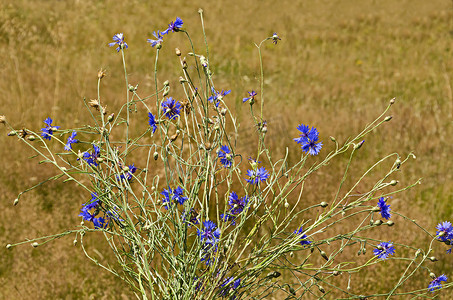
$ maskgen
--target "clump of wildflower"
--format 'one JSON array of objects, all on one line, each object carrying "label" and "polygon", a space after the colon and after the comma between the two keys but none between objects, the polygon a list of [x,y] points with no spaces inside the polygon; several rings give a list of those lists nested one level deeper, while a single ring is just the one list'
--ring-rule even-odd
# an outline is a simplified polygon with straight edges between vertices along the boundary
[{"label": "clump of wildflower", "polygon": [[247,174],[250,178],[245,180],[248,182],[248,183],[257,185],[261,182],[259,181],[263,182],[267,180],[269,176],[269,174],[267,170],[263,167],[260,167],[260,168],[252,170],[247,170]]},{"label": "clump of wildflower", "polygon": [[214,222],[208,220],[203,222],[204,230],[197,229],[197,234],[202,244],[202,256],[201,261],[204,261],[208,266],[213,261],[215,252],[217,251],[220,234],[221,233],[217,226]]},{"label": "clump of wildflower", "polygon": [[377,204],[380,209],[381,214],[382,218],[383,218],[388,220],[391,216],[390,211],[390,205],[387,205],[385,200],[384,197],[380,197],[378,201],[378,204]]},{"label": "clump of wildflower", "polygon": [[227,145],[222,145],[218,151],[217,153],[221,163],[225,168],[231,167],[232,163],[232,156],[231,151]]},{"label": "clump of wildflower", "polygon": [[431,281],[428,287],[429,291],[433,292],[438,289],[442,288],[442,281],[446,282],[447,280],[447,276],[443,274]]},{"label": "clump of wildflower", "polygon": [[275,44],[277,44],[280,39],[281,41],[281,38],[276,34],[278,33],[274,32],[272,38],[272,42]]},{"label": "clump of wildflower", "polygon": [[179,102],[180,101],[175,101],[172,97],[168,97],[165,101],[163,101],[161,105],[164,112],[167,118],[169,118],[171,120],[177,118],[180,114],[182,106],[181,105]]},{"label": "clump of wildflower", "polygon": [[162,32],[162,35],[168,34],[170,32],[175,32],[179,31],[182,27],[183,23],[183,20],[181,18],[177,17],[175,21],[176,22],[171,22],[166,30]]},{"label": "clump of wildflower", "polygon": [[319,134],[316,128],[312,127],[311,129],[306,125],[302,124],[297,127],[297,128],[301,133],[299,138],[295,138],[294,141],[295,141],[299,144],[301,144],[301,147],[303,151],[312,155],[318,155],[322,147],[322,143],[318,142]]},{"label": "clump of wildflower", "polygon": [[180,187],[175,188],[177,189],[172,190],[171,188],[165,189],[161,193],[164,197],[164,199],[162,199],[162,203],[164,204],[164,208],[168,210],[172,205],[173,202],[177,202],[182,206],[187,199],[187,197],[182,197],[184,190]]},{"label": "clump of wildflower", "polygon": [[[235,280],[234,279],[233,277],[229,277],[225,279],[225,280],[221,285],[219,289],[220,289],[219,296],[223,297],[227,297],[230,293],[233,289],[233,291],[237,289],[240,285],[241,279],[239,278]],[[234,299],[236,298],[235,296],[231,296],[230,299]]]},{"label": "clump of wildflower", "polygon": [[[106,225],[105,219],[101,217],[96,217],[99,213],[99,201],[97,193],[92,193],[91,196],[92,196],[91,201],[84,204],[79,215],[83,217],[83,220],[92,222],[93,223],[95,228],[104,228]],[[93,210],[95,211],[93,212],[89,212]]]},{"label": "clump of wildflower", "polygon": [[193,208],[191,208],[188,212],[185,210],[182,211],[181,217],[184,223],[186,223],[187,222],[189,227],[193,226],[191,225],[195,225],[199,224],[198,216],[198,212]]},{"label": "clump of wildflower", "polygon": [[154,133],[155,132],[157,128],[157,124],[154,116],[150,111],[148,114],[149,122],[148,122],[151,128],[152,128],[152,132]]},{"label": "clump of wildflower", "polygon": [[163,41],[163,38],[162,33],[158,30],[157,32],[153,32],[153,34],[156,39],[156,40],[151,39],[147,39],[147,42],[150,43],[152,47],[155,47],[157,45],[161,45]]},{"label": "clump of wildflower", "polygon": [[125,180],[130,181],[132,178],[132,174],[134,174],[135,173],[137,169],[134,164],[128,166],[128,171],[124,174],[122,174],[118,176],[117,177],[118,180]]},{"label": "clump of wildflower", "polygon": [[312,242],[306,239],[309,237],[305,234],[304,233],[302,225],[300,228],[295,230],[293,234],[300,235],[300,244],[303,245],[308,245],[312,243]]},{"label": "clump of wildflower", "polygon": [[377,248],[373,250],[374,255],[375,255],[379,258],[384,260],[388,258],[389,255],[393,255],[395,252],[395,250],[393,244],[389,242],[382,242],[379,244],[378,244]]},{"label": "clump of wildflower", "polygon": [[222,100],[224,96],[229,95],[227,94],[231,93],[231,90],[227,90],[227,91],[222,90],[221,92],[217,91],[213,88],[211,88],[213,93],[213,95],[208,98],[209,103],[210,102],[214,102],[215,106],[217,107],[219,106],[220,100]]},{"label": "clump of wildflower", "polygon": [[253,90],[250,92],[248,92],[249,96],[250,97],[243,98],[243,103],[246,103],[244,102],[249,101],[251,105],[252,104],[254,103],[254,97],[258,94]]},{"label": "clump of wildflower", "polygon": [[123,33],[118,33],[113,36],[113,42],[108,44],[111,47],[117,45],[119,46],[116,49],[118,53],[121,49],[127,49],[128,47],[127,43],[124,42],[124,37]]},{"label": "clump of wildflower", "polygon": [[72,149],[72,144],[74,143],[78,143],[79,141],[74,137],[77,135],[76,131],[73,131],[70,137],[68,137],[67,143],[65,145],[64,150],[69,151]]},{"label": "clump of wildflower", "polygon": [[46,125],[47,126],[41,129],[42,133],[41,135],[44,139],[51,140],[51,138],[53,134],[53,132],[59,129],[61,127],[59,126],[52,126],[53,119],[52,121],[52,119],[48,117],[48,118],[44,120],[44,122]]},{"label": "clump of wildflower", "polygon": [[98,167],[96,166],[98,166],[97,158],[98,160],[100,153],[100,148],[97,146],[93,144],[93,150],[95,150],[91,153],[90,153],[87,151],[83,152],[83,156],[82,157],[89,165]]}]

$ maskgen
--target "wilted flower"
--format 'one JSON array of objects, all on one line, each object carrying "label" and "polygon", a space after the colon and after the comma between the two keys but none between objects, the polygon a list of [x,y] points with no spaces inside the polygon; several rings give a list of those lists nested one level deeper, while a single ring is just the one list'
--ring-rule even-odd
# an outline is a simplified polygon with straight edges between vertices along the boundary
[{"label": "wilted flower", "polygon": [[48,118],[44,120],[44,122],[46,125],[47,126],[41,129],[42,133],[41,136],[45,139],[51,140],[51,138],[53,134],[54,131],[60,128],[60,126],[52,126],[53,119],[52,121],[52,119],[48,117]]},{"label": "wilted flower", "polygon": [[447,280],[447,276],[443,274],[436,278],[432,281],[430,283],[428,287],[428,289],[432,292],[433,292],[437,289],[443,288],[442,287],[442,281],[446,282]]},{"label": "wilted flower", "polygon": [[161,105],[167,118],[171,119],[171,120],[176,118],[176,117],[180,115],[181,109],[182,108],[180,103],[178,102],[180,101],[175,101],[172,97],[168,97],[165,101],[163,101]]},{"label": "wilted flower", "polygon": [[157,124],[154,116],[150,111],[148,114],[149,120],[149,124],[152,129],[153,134],[155,132],[157,128]]},{"label": "wilted flower", "polygon": [[277,44],[280,39],[281,41],[281,38],[277,35],[278,34],[274,32],[272,38],[272,42],[275,44]]},{"label": "wilted flower", "polygon": [[[85,221],[88,221],[93,222],[95,228],[104,228],[105,224],[105,219],[101,217],[96,217],[99,213],[99,208],[98,210],[99,202],[99,201],[97,193],[93,193],[91,194],[92,198],[91,201],[84,204],[79,215],[80,216],[82,216]],[[93,214],[89,211],[94,210]]]},{"label": "wilted flower", "polygon": [[392,243],[391,244],[389,240],[388,244],[387,242],[382,242],[379,244],[378,244],[377,248],[373,250],[374,255],[375,255],[379,258],[384,260],[385,259],[390,255],[393,255],[395,252],[395,250]]},{"label": "wilted flower", "polygon": [[114,42],[107,44],[111,47],[117,45],[119,46],[116,49],[118,53],[121,49],[127,49],[128,47],[127,43],[124,42],[124,37],[123,33],[118,33],[113,36],[113,40]]},{"label": "wilted flower", "polygon": [[68,137],[67,143],[66,143],[64,148],[66,151],[70,151],[72,148],[72,144],[74,143],[78,143],[79,141],[74,137],[77,135],[76,131],[73,131],[70,137]]},{"label": "wilted flower", "polygon": [[377,204],[381,211],[381,217],[388,220],[391,216],[390,211],[390,205],[387,205],[385,200],[384,197],[382,197],[378,199],[378,204]]},{"label": "wilted flower", "polygon": [[196,225],[199,224],[198,216],[198,212],[193,208],[191,208],[188,212],[185,210],[182,211],[181,217],[183,221],[184,222],[188,222],[188,226],[191,227],[192,225]]},{"label": "wilted flower", "polygon": [[232,90],[228,90],[226,91],[222,90],[221,92],[216,91],[214,88],[211,88],[214,95],[210,96],[207,100],[210,102],[214,102],[215,106],[218,107],[221,99],[225,96],[232,92],[230,91]]},{"label": "wilted flower", "polygon": [[156,39],[156,40],[151,39],[147,39],[147,42],[151,44],[152,47],[156,47],[154,46],[161,44],[163,41],[163,36],[160,34],[163,34],[159,31],[156,32],[158,33],[154,32],[153,33],[153,34]]},{"label": "wilted flower", "polygon": [[243,98],[243,103],[249,100],[251,101],[255,99],[254,98],[257,94],[256,92],[252,90],[253,91],[249,92],[248,91],[249,97]]}]

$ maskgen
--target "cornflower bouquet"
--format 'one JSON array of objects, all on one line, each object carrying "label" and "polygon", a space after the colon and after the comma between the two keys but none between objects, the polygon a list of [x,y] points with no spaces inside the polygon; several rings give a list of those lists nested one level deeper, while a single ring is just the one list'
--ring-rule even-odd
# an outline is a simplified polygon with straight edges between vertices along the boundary
[{"label": "cornflower bouquet", "polygon": [[[278,43],[280,37],[275,33],[257,45],[260,63],[260,86],[253,90],[244,92],[243,105],[247,105],[256,130],[256,148],[248,159],[238,152],[238,123],[228,106],[230,90],[220,90],[215,86],[207,44],[205,53],[201,54],[196,50],[179,17],[164,30],[155,32],[148,42],[156,52],[154,73],[155,93],[141,97],[137,87],[129,84],[126,60],[128,46],[123,33],[115,34],[109,46],[114,47],[122,58],[127,97],[119,111],[108,113],[100,92],[104,71],[98,73],[98,98],[85,103],[92,117],[92,124],[71,130],[49,117],[45,118],[41,132],[28,129],[15,130],[2,116],[1,122],[11,127],[10,135],[27,144],[42,158],[42,162],[55,166],[58,172],[53,179],[62,177],[77,184],[86,194],[86,200],[78,213],[82,220],[80,226],[62,233],[6,245],[8,249],[29,242],[34,248],[65,235],[75,235],[74,245],[80,245],[85,255],[99,266],[124,280],[139,299],[268,299],[332,298],[365,299],[369,297],[416,296],[431,298],[437,290],[449,287],[446,274],[438,276],[431,272],[430,264],[438,259],[432,255],[434,241],[453,244],[453,228],[450,222],[440,222],[434,235],[409,218],[391,210],[391,197],[417,184],[397,188],[398,181],[392,178],[414,154],[403,157],[396,153],[385,156],[355,178],[352,187],[345,188],[350,165],[369,133],[392,119],[386,114],[396,100],[391,100],[384,112],[357,134],[341,144],[333,137],[327,138],[332,144],[326,148],[325,135],[312,126],[302,122],[297,128],[299,136],[293,138],[293,146],[300,151],[300,159],[294,164],[288,160],[288,147],[283,158],[275,159],[266,145],[266,134],[273,127],[265,121],[262,46],[266,43]],[[172,97],[169,80],[160,87],[157,80],[159,55],[165,41],[175,34],[185,34],[192,50],[187,53],[188,61],[177,48],[176,55],[181,64],[179,82],[185,94],[185,101]],[[350,156],[336,193],[327,199],[308,205],[303,200],[304,186],[310,176],[344,153]],[[369,291],[365,294],[357,294],[353,291],[361,272],[369,268],[374,271],[381,264],[390,265],[399,263],[405,265],[396,282],[392,282],[387,291]],[[374,238],[376,231],[395,225],[391,215],[399,215],[401,220],[414,223],[431,242],[419,249],[387,237],[384,241]],[[103,236],[117,259],[118,267],[113,264],[103,265],[85,247],[85,234]],[[407,284],[417,272],[426,277],[426,286],[408,291]],[[130,129],[134,117],[148,123],[145,131],[137,132]],[[377,168],[381,174],[380,179],[364,183]],[[358,185],[368,187],[366,192],[354,193]],[[381,166],[387,161],[390,167],[383,174]],[[201,23],[204,35],[203,13],[200,9]],[[134,156],[137,151],[146,155]],[[14,204],[19,203],[20,193]],[[367,253],[367,246],[374,249]]]}]

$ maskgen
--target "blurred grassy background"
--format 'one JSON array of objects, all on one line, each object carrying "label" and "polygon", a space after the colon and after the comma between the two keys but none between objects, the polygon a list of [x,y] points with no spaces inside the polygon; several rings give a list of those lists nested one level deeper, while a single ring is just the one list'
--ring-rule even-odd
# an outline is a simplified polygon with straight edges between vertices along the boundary
[{"label": "blurred grassy background", "polygon": [[[124,87],[120,55],[106,45],[115,33],[123,32],[129,45],[127,55],[130,83],[139,85],[142,95],[152,92],[154,50],[145,43],[155,29],[162,29],[178,15],[202,52],[203,48],[198,8],[204,8],[206,27],[216,85],[220,89],[232,89],[232,94],[224,98],[237,111],[244,131],[239,148],[246,155],[250,130],[245,107],[240,103],[247,90],[258,89],[259,63],[255,44],[276,31],[283,40],[276,46],[269,44],[263,51],[266,81],[266,118],[269,122],[269,132],[266,138],[277,158],[288,145],[295,159],[300,151],[291,138],[297,136],[296,126],[303,123],[317,127],[327,149],[331,149],[329,135],[335,136],[341,142],[374,119],[394,96],[397,100],[391,112],[393,120],[371,135],[359,153],[353,170],[362,171],[379,157],[395,151],[403,155],[414,151],[418,159],[406,166],[398,179],[403,184],[408,184],[423,176],[422,184],[392,200],[392,208],[410,216],[432,231],[439,221],[451,220],[453,195],[452,176],[453,131],[452,126],[453,100],[451,84],[453,76],[452,44],[453,30],[453,2],[445,0],[381,1],[366,0],[324,1],[174,1],[170,2],[158,1],[3,1],[0,5],[1,111],[15,127],[41,128],[46,117],[51,116],[57,125],[69,127],[78,126],[89,120],[82,99],[96,98],[97,71],[102,67],[108,71],[102,83],[102,94],[112,112],[124,101]],[[80,248],[72,246],[72,238],[67,237],[36,249],[26,245],[7,251],[2,247],[0,251],[0,299],[126,299],[132,296],[123,284],[85,259]],[[0,139],[1,164],[4,171],[0,173],[0,245],[61,231],[79,224],[78,211],[88,196],[77,192],[72,185],[56,181],[25,195],[16,208],[11,205],[19,192],[54,174],[53,170],[28,159],[32,152],[3,130]],[[179,69],[173,48],[178,47],[186,54],[188,47],[183,35],[174,34],[165,41],[159,65],[159,81],[171,80],[173,97],[183,96],[178,85]],[[342,175],[340,162],[317,175],[316,184],[306,188],[307,199],[330,199]],[[438,244],[436,254],[441,260],[431,268],[436,272],[453,278],[451,255],[445,255],[445,246]],[[93,236],[87,236],[89,247],[104,263],[108,258],[105,245]],[[401,238],[413,240],[411,227],[397,226],[391,231]],[[414,287],[425,288],[430,279],[425,277]],[[380,280],[374,276],[373,291],[379,290]]]}]

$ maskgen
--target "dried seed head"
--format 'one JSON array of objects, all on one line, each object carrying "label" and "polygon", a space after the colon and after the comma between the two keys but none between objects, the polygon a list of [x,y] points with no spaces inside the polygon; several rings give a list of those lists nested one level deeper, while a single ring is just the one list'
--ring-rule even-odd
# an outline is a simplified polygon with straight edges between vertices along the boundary
[{"label": "dried seed head", "polygon": [[99,109],[99,105],[100,105],[98,100],[97,99],[93,99],[89,101],[88,104],[89,106],[94,108],[98,110]]},{"label": "dried seed head", "polygon": [[179,134],[179,130],[177,130],[175,134],[170,137],[170,140],[173,142],[178,138]]},{"label": "dried seed head", "polygon": [[0,123],[6,124],[6,117],[4,115],[0,115]]},{"label": "dried seed head", "polygon": [[390,105],[393,105],[395,102],[396,98],[394,98],[390,100]]},{"label": "dried seed head", "polygon": [[105,70],[100,69],[97,76],[98,76],[99,79],[101,79],[106,76]]},{"label": "dried seed head", "polygon": [[181,52],[179,48],[175,48],[175,52],[177,56],[181,56]]}]

